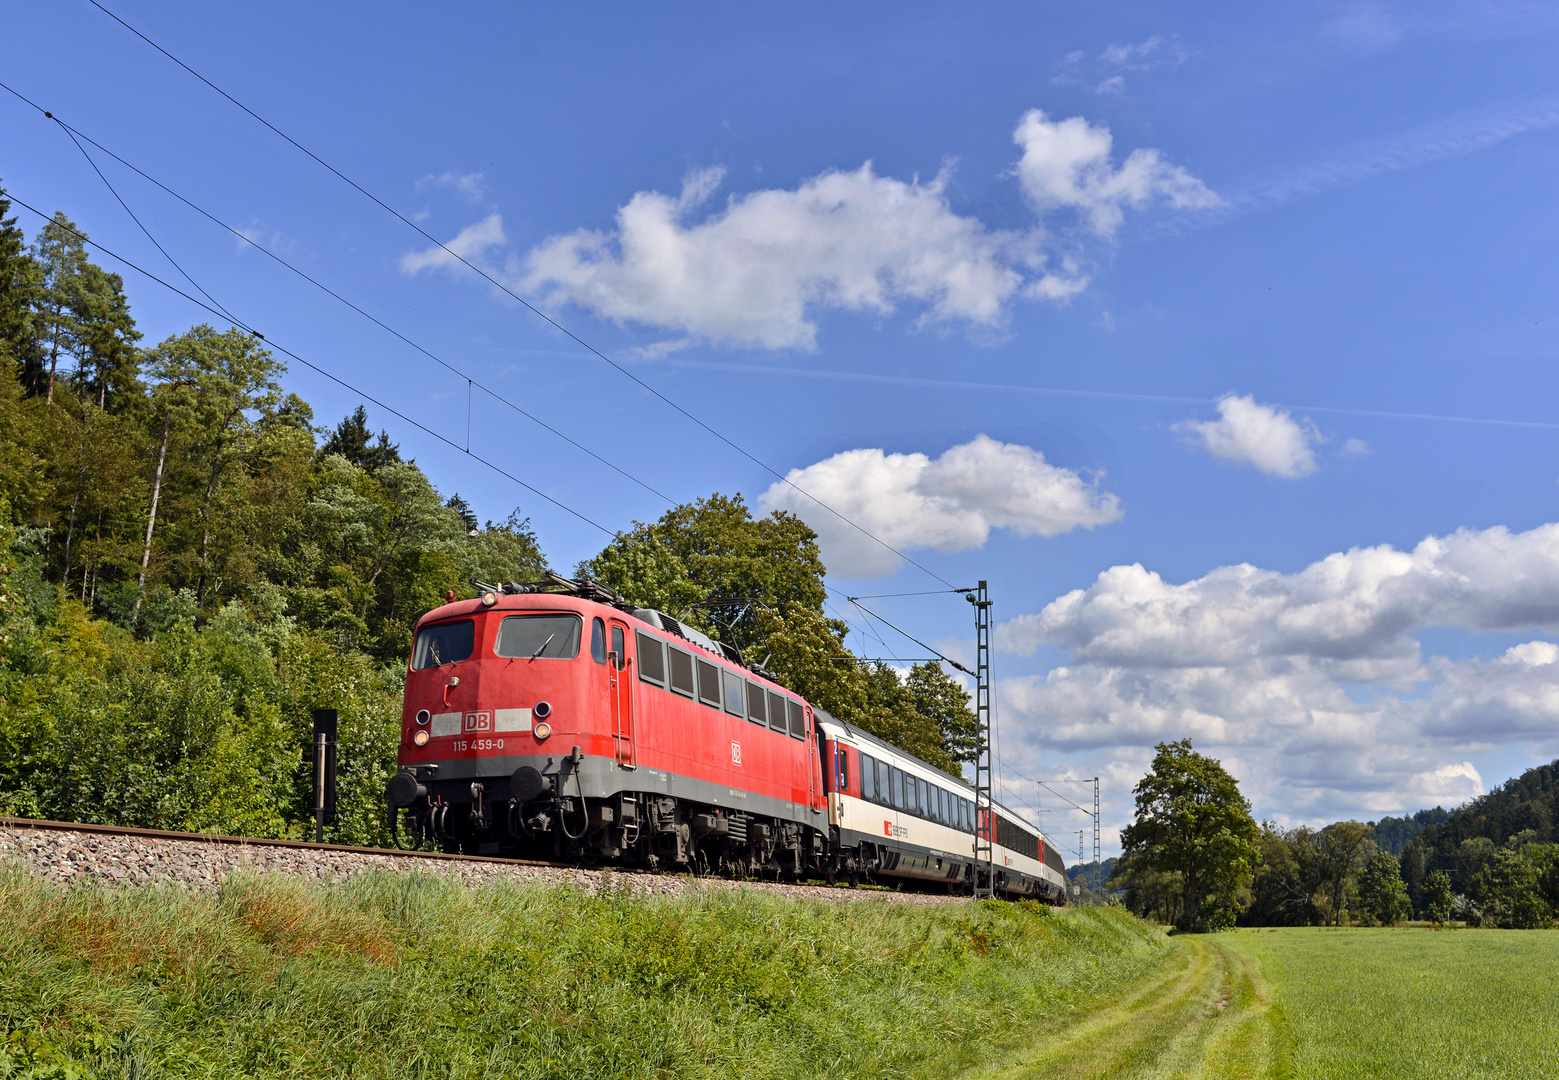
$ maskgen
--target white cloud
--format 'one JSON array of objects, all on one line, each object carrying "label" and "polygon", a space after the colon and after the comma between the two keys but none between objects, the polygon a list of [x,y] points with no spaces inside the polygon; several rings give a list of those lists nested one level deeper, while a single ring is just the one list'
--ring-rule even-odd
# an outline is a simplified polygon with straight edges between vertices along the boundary
[{"label": "white cloud", "polygon": [[924,322],[962,322],[980,327],[997,327],[1010,300],[1026,287],[1046,283],[1036,236],[989,230],[979,220],[954,214],[945,196],[946,174],[926,184],[876,176],[869,163],[854,172],[827,172],[791,190],[764,190],[732,198],[724,208],[701,221],[690,220],[689,213],[710,195],[721,174],[713,169],[692,174],[677,199],[655,192],[639,192],[618,213],[614,234],[585,230],[551,238],[532,250],[523,261],[522,287],[554,304],[573,302],[607,318],[666,328],[707,339],[772,348],[813,348],[817,331],[808,309],[829,308],[886,315],[904,301],[922,305]]},{"label": "white cloud", "polygon": [[[918,312],[915,326],[959,325],[979,335],[1000,334],[1013,304],[1021,300],[1066,303],[1090,284],[1075,240],[1059,247],[1038,219],[1026,228],[1000,230],[954,210],[948,198],[949,165],[928,182],[879,176],[869,161],[854,171],[829,170],[790,189],[768,189],[733,195],[720,208],[703,209],[726,176],[723,168],[700,169],[688,175],[678,196],[641,190],[619,208],[611,230],[581,229],[545,239],[522,256],[509,254],[502,272],[511,283],[552,305],[573,304],[608,319],[684,334],[676,346],[705,340],[774,349],[813,349],[818,311],[831,310],[886,316],[907,305]],[[1150,149],[1134,150],[1118,169],[1110,160],[1111,135],[1079,118],[1053,123],[1034,110],[1017,129],[1024,154],[1014,173],[1036,211],[1080,210],[1095,233],[1110,238],[1128,210],[1158,203],[1182,209],[1219,204],[1202,182]],[[496,213],[463,231],[449,246],[473,262],[507,243]],[[459,262],[437,247],[402,258],[407,274],[428,268],[459,269]],[[450,173],[423,181],[452,187],[476,200],[482,196],[481,175]]]},{"label": "white cloud", "polygon": [[1185,737],[1241,764],[1240,778],[1261,812],[1311,821],[1455,804],[1482,791],[1482,779],[1465,755],[1497,747],[1514,747],[1547,757],[1559,752],[1559,645],[1541,639],[1523,642],[1492,658],[1427,656],[1414,634],[1434,626],[1486,631],[1559,633],[1559,523],[1517,534],[1499,527],[1427,538],[1409,552],[1383,546],[1339,552],[1290,575],[1245,565],[1225,567],[1183,584],[1173,584],[1137,565],[1111,567],[1091,585],[997,627],[997,645],[1023,655],[1048,645],[1069,654],[1067,662],[1043,674],[1005,679],[998,685],[1009,738],[1031,757],[1047,752],[1109,754]]},{"label": "white cloud", "polygon": [[479,265],[484,254],[492,248],[502,246],[507,242],[500,214],[494,213],[483,220],[461,230],[456,237],[443,246],[435,246],[420,252],[406,254],[401,258],[400,266],[403,273],[414,274],[424,269],[447,269],[457,273],[469,272],[460,259]]},{"label": "white cloud", "polygon": [[1316,471],[1314,444],[1322,440],[1312,424],[1295,421],[1289,412],[1275,406],[1256,403],[1252,397],[1227,394],[1216,403],[1221,417],[1216,421],[1189,421],[1176,425],[1176,429],[1214,456],[1238,464],[1251,466],[1269,475],[1290,479],[1306,476]]},{"label": "white cloud", "polygon": [[486,192],[484,173],[464,173],[447,172],[436,176],[430,175],[419,180],[416,186],[420,190],[432,187],[444,187],[452,189],[472,203],[485,202]]},{"label": "white cloud", "polygon": [[1164,202],[1177,209],[1203,209],[1223,205],[1220,198],[1184,168],[1166,163],[1156,149],[1135,149],[1117,169],[1112,162],[1113,139],[1108,127],[1091,125],[1081,116],[1055,122],[1036,108],[1025,114],[1014,134],[1014,142],[1023,149],[1016,170],[1023,191],[1040,211],[1068,207],[1082,214],[1096,233],[1111,237],[1123,221],[1125,208],[1142,208],[1154,202]]},{"label": "white cloud", "polygon": [[819,505],[819,501],[890,546],[903,550],[931,548],[945,553],[981,547],[992,529],[1007,529],[1021,536],[1053,536],[1078,527],[1091,528],[1115,521],[1123,514],[1116,495],[1098,490],[1097,479],[1086,480],[1075,471],[1052,465],[1037,450],[980,436],[933,459],[922,453],[890,454],[876,448],[847,451],[788,474],[789,483],[776,483],[759,499],[763,508],[787,510],[803,518],[819,534],[824,562],[831,573],[844,578],[881,577],[893,572],[901,562],[898,556]]}]

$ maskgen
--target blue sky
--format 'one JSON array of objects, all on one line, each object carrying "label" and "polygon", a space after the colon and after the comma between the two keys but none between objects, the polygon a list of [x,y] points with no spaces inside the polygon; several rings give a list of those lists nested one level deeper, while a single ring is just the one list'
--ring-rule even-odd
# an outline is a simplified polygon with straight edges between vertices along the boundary
[{"label": "blue sky", "polygon": [[[1559,217],[1559,16],[1545,4],[1314,4],[1282,10],[1158,5],[677,5],[249,5],[243,8],[120,0],[112,10],[317,154],[756,457],[955,585],[988,578],[997,604],[1002,748],[1011,800],[1037,806],[1058,835],[1084,821],[1022,777],[1104,776],[1107,850],[1156,741],[1186,736],[1231,764],[1260,815],[1295,824],[1460,802],[1559,749],[1559,521],[1553,270]],[[0,79],[457,367],[678,502],[717,490],[800,512],[820,530],[839,594],[917,592],[943,583],[868,541],[570,341],[81,0],[9,12]],[[465,445],[467,384],[109,161],[103,166],[132,207],[202,286],[280,343]],[[20,199],[68,214],[97,240],[163,275],[170,271],[59,129],[0,93],[0,175]],[[469,407],[471,448],[609,530],[663,513],[665,502],[478,392]],[[489,519],[521,506],[561,569],[598,550],[604,534],[381,411],[369,409],[446,493],[458,491]],[[930,596],[873,600],[885,616],[954,654],[969,647],[969,609],[958,599]],[[153,342],[205,317],[185,301],[127,271],[134,313]],[[358,403],[351,394],[295,364],[288,381],[331,424]],[[851,644],[867,655],[917,655],[887,630]]]}]

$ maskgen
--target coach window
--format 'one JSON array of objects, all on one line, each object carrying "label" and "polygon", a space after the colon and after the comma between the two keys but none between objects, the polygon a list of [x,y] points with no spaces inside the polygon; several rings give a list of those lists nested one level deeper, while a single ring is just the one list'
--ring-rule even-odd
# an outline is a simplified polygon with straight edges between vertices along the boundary
[{"label": "coach window", "polygon": [[842,793],[847,793],[849,788],[848,759],[848,752],[846,747],[836,744],[837,766],[837,776],[838,790]]},{"label": "coach window", "polygon": [[888,768],[889,789],[887,802],[895,809],[901,809],[903,804],[902,785],[902,772],[891,764]]},{"label": "coach window", "polygon": [[571,659],[579,655],[582,621],[579,616],[570,614],[507,615],[500,625],[495,651],[498,657],[529,659],[546,658]]},{"label": "coach window", "polygon": [[951,819],[950,809],[951,795],[944,789],[939,789],[938,796],[939,800],[938,804],[939,808],[938,818],[945,825],[951,825]]},{"label": "coach window", "polygon": [[665,686],[665,657],[663,643],[658,639],[640,632],[637,636],[637,648],[639,668],[639,678],[643,681],[659,686]]},{"label": "coach window", "polygon": [[696,662],[698,674],[698,695],[701,703],[717,709],[721,707],[720,668],[715,664],[699,659]]},{"label": "coach window", "polygon": [[625,635],[622,627],[615,625],[611,629],[611,648],[614,659],[614,664],[617,670],[624,670],[627,665],[627,660],[625,648]]},{"label": "coach window", "polygon": [[786,699],[780,695],[773,692],[768,692],[768,703],[769,723],[772,730],[780,732],[785,732],[787,728],[787,720]]},{"label": "coach window", "polygon": [[605,627],[604,621],[597,617],[592,620],[591,651],[592,659],[598,664],[605,664],[607,659]]},{"label": "coach window", "polygon": [[739,676],[732,672],[722,670],[722,679],[724,686],[724,705],[727,712],[738,717],[743,716],[745,710],[744,701],[744,682]]},{"label": "coach window", "polygon": [[474,621],[468,619],[425,627],[418,633],[411,666],[413,670],[421,670],[463,660],[470,656],[474,647]]},{"label": "coach window", "polygon": [[691,655],[677,648],[668,646],[669,685],[672,690],[691,698],[695,696],[694,673],[694,660]]},{"label": "coach window", "polygon": [[767,726],[766,695],[762,687],[749,683],[747,687],[747,696],[748,718],[754,723]]},{"label": "coach window", "polygon": [[797,739],[805,739],[806,724],[804,707],[797,701],[788,701],[790,725],[790,735]]}]

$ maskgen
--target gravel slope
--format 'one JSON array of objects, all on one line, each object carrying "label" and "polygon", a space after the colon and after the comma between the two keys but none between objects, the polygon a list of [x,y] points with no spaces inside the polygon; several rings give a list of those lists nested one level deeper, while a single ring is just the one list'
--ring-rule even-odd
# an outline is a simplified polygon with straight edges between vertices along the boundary
[{"label": "gravel slope", "polygon": [[801,898],[846,901],[876,900],[917,904],[964,903],[967,898],[936,894],[723,880],[675,875],[410,857],[304,848],[222,843],[195,838],[176,840],[0,825],[0,861],[17,861],[48,880],[63,885],[79,882],[131,886],[163,881],[198,888],[214,888],[224,877],[239,871],[278,872],[320,879],[343,878],[370,870],[435,873],[453,876],[472,886],[503,879],[572,883],[593,891],[609,881],[616,888],[626,883],[635,895],[679,895],[691,890],[744,888],[772,891]]}]

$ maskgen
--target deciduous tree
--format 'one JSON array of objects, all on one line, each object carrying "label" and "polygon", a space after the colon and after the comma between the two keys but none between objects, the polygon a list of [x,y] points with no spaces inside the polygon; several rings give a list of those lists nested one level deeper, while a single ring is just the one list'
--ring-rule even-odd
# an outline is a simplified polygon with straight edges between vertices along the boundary
[{"label": "deciduous tree", "polygon": [[1134,822],[1122,831],[1122,847],[1129,861],[1146,869],[1180,874],[1184,908],[1177,925],[1186,930],[1199,931],[1229,927],[1242,904],[1242,896],[1251,879],[1259,831],[1234,778],[1217,761],[1195,752],[1189,739],[1159,744],[1149,774],[1135,787],[1136,811]]}]

